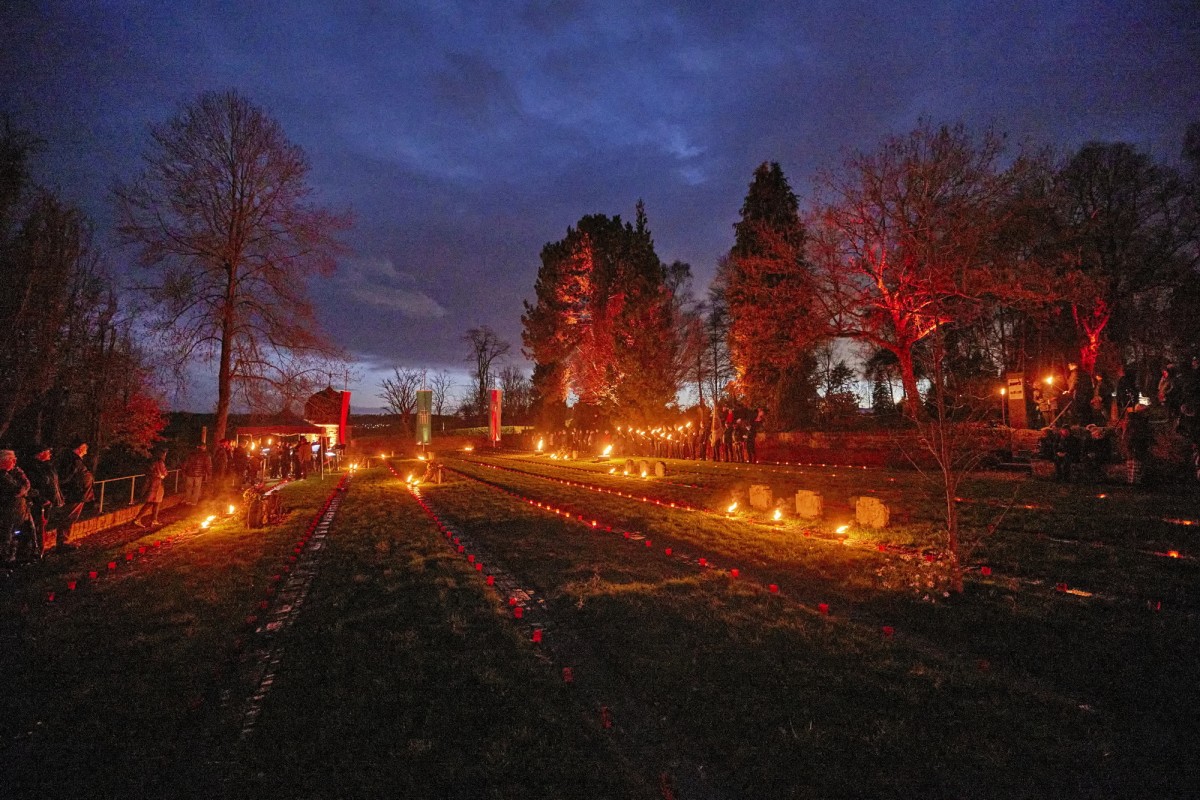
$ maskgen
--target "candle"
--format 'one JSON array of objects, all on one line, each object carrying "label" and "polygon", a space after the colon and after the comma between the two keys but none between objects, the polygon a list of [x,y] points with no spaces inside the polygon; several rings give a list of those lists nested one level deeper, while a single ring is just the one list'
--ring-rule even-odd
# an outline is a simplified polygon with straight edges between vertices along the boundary
[{"label": "candle", "polygon": [[768,586],[770,593],[775,594],[779,593],[779,587],[773,583]]},{"label": "candle", "polygon": [[820,603],[818,606],[819,613],[825,615],[829,615],[829,605],[826,603]]},{"label": "candle", "polygon": [[734,568],[730,570],[730,574],[732,578],[738,578],[740,574],[739,570],[736,568]]}]

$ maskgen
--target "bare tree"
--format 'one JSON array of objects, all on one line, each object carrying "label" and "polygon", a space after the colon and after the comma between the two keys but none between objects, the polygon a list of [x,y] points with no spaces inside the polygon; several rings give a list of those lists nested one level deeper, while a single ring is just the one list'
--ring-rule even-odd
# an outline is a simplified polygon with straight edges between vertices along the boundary
[{"label": "bare tree", "polygon": [[509,342],[503,340],[488,326],[469,329],[463,339],[472,347],[469,360],[474,362],[475,366],[474,372],[477,408],[484,414],[488,406],[487,392],[493,378],[492,365],[497,359],[507,354],[511,346]]},{"label": "bare tree", "polygon": [[514,421],[524,420],[532,405],[532,385],[524,373],[516,365],[508,364],[499,370],[498,381],[503,393],[503,399],[505,414]]},{"label": "bare tree", "polygon": [[989,131],[976,141],[962,125],[935,128],[925,123],[907,136],[887,139],[876,153],[851,157],[840,174],[823,175],[821,183],[832,200],[819,210],[812,249],[826,281],[821,297],[827,305],[836,332],[887,350],[896,356],[905,392],[905,410],[914,420],[921,413],[914,359],[918,345],[942,325],[967,326],[1003,306],[1047,304],[1057,295],[1054,277],[1025,247],[1029,220],[1037,216],[1038,190],[1046,168],[1038,158],[1022,154],[1009,163],[1004,158],[1004,138]]},{"label": "bare tree", "polygon": [[446,370],[441,370],[433,375],[428,382],[432,393],[433,413],[441,419],[442,430],[445,430],[444,412],[449,401],[449,395],[454,386],[450,375]]},{"label": "bare tree", "polygon": [[413,368],[394,368],[394,378],[385,378],[381,383],[381,397],[391,412],[401,417],[402,425],[405,431],[409,431],[409,419],[415,410],[417,401],[417,392],[421,387],[423,375],[421,371]]},{"label": "bare tree", "polygon": [[132,184],[116,186],[120,237],[138,248],[141,264],[155,270],[155,278],[143,288],[159,313],[153,323],[179,369],[198,357],[218,361],[218,397],[214,441],[224,438],[234,386],[262,383],[284,386],[294,379],[291,369],[309,358],[329,355],[334,349],[317,330],[312,305],[306,294],[306,279],[315,271],[329,273],[340,248],[334,237],[349,225],[349,215],[332,213],[310,202],[309,163],[302,149],[288,140],[278,122],[233,90],[203,93],[166,124],[153,126],[144,171]]}]

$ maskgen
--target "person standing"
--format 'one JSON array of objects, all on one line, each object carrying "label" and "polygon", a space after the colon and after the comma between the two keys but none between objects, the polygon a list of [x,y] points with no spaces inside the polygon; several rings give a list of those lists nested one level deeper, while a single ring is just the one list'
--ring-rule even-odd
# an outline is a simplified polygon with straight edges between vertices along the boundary
[{"label": "person standing", "polygon": [[210,478],[212,471],[211,461],[204,445],[199,443],[186,458],[181,468],[185,483],[185,495],[184,504],[192,506],[196,505],[200,502],[205,481]]},{"label": "person standing", "polygon": [[150,526],[159,524],[158,516],[161,503],[164,499],[165,491],[164,481],[168,474],[165,462],[166,450],[158,450],[155,454],[155,459],[151,464],[146,474],[149,481],[143,506],[135,516],[132,524],[137,527],[146,527],[145,517],[150,516]]},{"label": "person standing", "polygon": [[27,498],[30,488],[30,483],[24,472],[18,467],[15,452],[11,450],[0,450],[0,566],[11,567],[16,564],[15,534],[18,528],[28,519]]},{"label": "person standing", "polygon": [[82,439],[74,439],[70,449],[63,453],[57,467],[59,482],[64,502],[56,524],[56,550],[61,551],[74,549],[78,546],[69,542],[72,526],[79,518],[86,503],[94,498],[94,477],[82,459],[88,453],[88,443]]},{"label": "person standing", "polygon": [[32,450],[33,460],[28,466],[26,473],[31,485],[29,497],[29,509],[35,530],[32,539],[33,546],[31,556],[35,560],[40,559],[44,551],[45,537],[51,518],[64,504],[57,473],[51,460],[52,450],[49,446],[35,445]]},{"label": "person standing", "polygon": [[760,407],[754,409],[750,419],[746,443],[747,459],[750,464],[757,464],[757,437],[762,428],[765,421],[765,410]]},{"label": "person standing", "polygon": [[716,462],[722,460],[721,455],[724,438],[724,416],[722,410],[719,406],[714,405],[711,429],[711,443],[712,461]]}]

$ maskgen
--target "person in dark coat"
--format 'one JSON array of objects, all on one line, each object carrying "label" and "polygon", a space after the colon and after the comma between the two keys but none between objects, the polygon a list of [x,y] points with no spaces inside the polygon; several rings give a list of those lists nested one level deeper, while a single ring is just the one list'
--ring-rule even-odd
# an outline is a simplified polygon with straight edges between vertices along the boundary
[{"label": "person in dark coat", "polygon": [[1120,368],[1115,394],[1115,401],[1116,421],[1123,419],[1127,408],[1137,404],[1139,397],[1139,392],[1136,380],[1136,369],[1131,365],[1125,365]]},{"label": "person in dark coat", "polygon": [[1058,429],[1055,444],[1054,457],[1056,480],[1065,481],[1071,481],[1073,466],[1079,462],[1082,448],[1080,440],[1070,428],[1063,426]]},{"label": "person in dark coat", "polygon": [[757,438],[765,421],[765,410],[761,408],[756,408],[751,413],[752,415],[749,422],[746,443],[747,461],[752,464],[757,464]]},{"label": "person in dark coat", "polygon": [[160,450],[155,453],[155,459],[151,464],[146,474],[148,481],[145,498],[143,505],[135,517],[132,524],[137,527],[146,527],[145,517],[150,517],[149,524],[153,526],[159,524],[158,516],[161,503],[165,495],[165,488],[164,481],[168,474],[168,470],[165,463],[166,450]]},{"label": "person in dark coat", "polygon": [[72,526],[79,518],[86,503],[94,498],[94,477],[82,459],[88,452],[88,443],[81,439],[76,439],[69,450],[63,453],[57,466],[60,487],[64,500],[64,504],[56,521],[56,550],[73,549],[77,546],[69,542]]},{"label": "person in dark coat", "polygon": [[57,472],[51,460],[52,450],[51,446],[35,445],[31,451],[34,459],[27,463],[26,473],[31,485],[29,496],[29,510],[35,530],[31,539],[32,549],[29,557],[34,560],[40,559],[44,550],[45,535],[52,517],[64,504],[64,499],[61,491]]},{"label": "person in dark coat", "polygon": [[11,567],[16,564],[15,536],[16,530],[28,521],[27,498],[30,488],[30,483],[24,472],[18,467],[15,453],[11,450],[0,450],[0,566]]}]

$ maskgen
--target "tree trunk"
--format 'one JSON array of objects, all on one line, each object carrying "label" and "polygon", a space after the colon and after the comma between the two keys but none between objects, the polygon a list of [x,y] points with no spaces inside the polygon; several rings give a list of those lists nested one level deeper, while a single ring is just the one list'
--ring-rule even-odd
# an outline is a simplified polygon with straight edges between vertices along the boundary
[{"label": "tree trunk", "polygon": [[225,265],[228,280],[221,327],[221,340],[219,358],[218,389],[218,398],[213,443],[218,443],[225,439],[231,400],[232,358],[235,302],[236,298],[236,285],[233,266],[227,261]]},{"label": "tree trunk", "polygon": [[916,421],[924,418],[921,400],[915,375],[914,360],[910,349],[899,348],[895,352],[901,372],[901,376],[904,393],[904,413],[909,419]]}]

